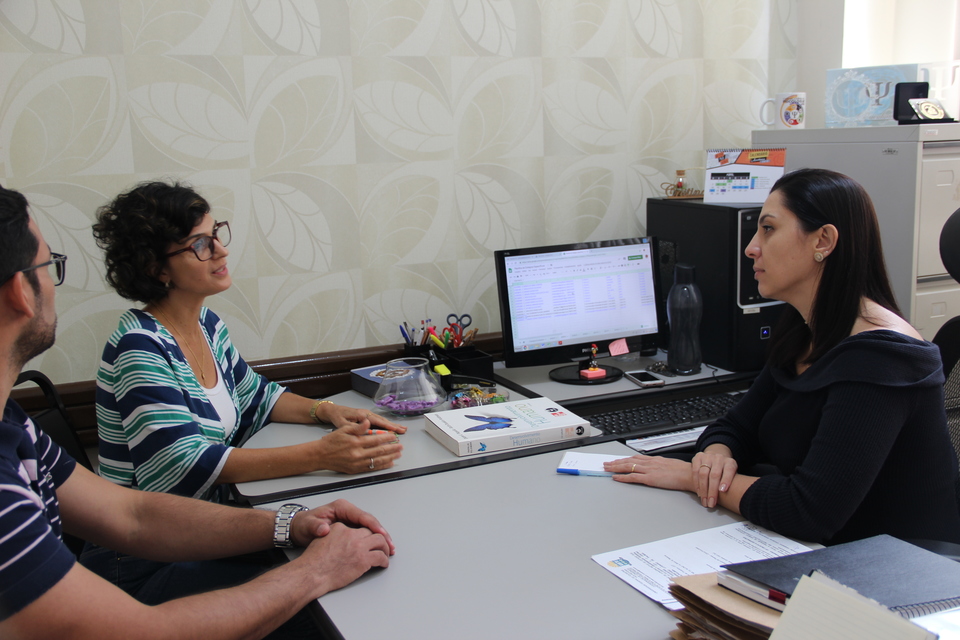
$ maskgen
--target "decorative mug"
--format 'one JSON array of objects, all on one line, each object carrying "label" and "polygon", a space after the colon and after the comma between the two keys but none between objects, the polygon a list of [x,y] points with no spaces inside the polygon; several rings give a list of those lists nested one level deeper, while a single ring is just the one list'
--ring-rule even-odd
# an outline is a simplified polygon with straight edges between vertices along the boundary
[{"label": "decorative mug", "polygon": [[[805,92],[777,93],[775,98],[765,100],[761,105],[759,114],[761,122],[766,126],[774,125],[776,129],[799,129],[804,128],[805,120],[805,110],[806,96]],[[764,116],[765,107],[769,103],[773,104],[776,111],[772,120],[767,121]]]}]

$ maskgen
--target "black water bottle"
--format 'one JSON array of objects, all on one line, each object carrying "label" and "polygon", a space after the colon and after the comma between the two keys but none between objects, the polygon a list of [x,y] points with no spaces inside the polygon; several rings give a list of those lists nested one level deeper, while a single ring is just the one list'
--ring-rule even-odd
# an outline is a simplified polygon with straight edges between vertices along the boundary
[{"label": "black water bottle", "polygon": [[688,375],[699,373],[701,369],[702,355],[700,344],[700,324],[703,308],[702,297],[699,289],[694,282],[695,268],[692,264],[675,264],[674,281],[667,298],[667,312],[670,329],[670,337],[667,364],[670,370],[681,375]]}]

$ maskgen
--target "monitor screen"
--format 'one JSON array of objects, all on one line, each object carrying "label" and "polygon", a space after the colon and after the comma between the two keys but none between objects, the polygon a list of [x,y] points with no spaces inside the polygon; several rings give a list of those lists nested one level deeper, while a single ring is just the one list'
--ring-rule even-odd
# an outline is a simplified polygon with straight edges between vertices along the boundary
[{"label": "monitor screen", "polygon": [[627,239],[497,251],[495,261],[502,328],[505,366],[510,367],[569,363],[590,357],[591,345],[596,344],[600,355],[608,354],[610,342],[625,338],[631,352],[655,346],[660,328],[664,326],[656,243],[652,238]]}]

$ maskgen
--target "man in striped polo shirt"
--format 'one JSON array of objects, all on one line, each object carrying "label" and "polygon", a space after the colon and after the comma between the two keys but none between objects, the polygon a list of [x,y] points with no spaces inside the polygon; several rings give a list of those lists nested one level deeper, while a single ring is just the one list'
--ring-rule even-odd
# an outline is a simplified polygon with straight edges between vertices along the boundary
[{"label": "man in striped polo shirt", "polygon": [[[126,489],[99,477],[79,465],[46,436],[9,397],[11,388],[24,364],[53,345],[56,326],[54,287],[62,282],[66,257],[50,252],[20,193],[0,187],[0,406],[4,407],[0,428],[0,637],[20,639],[45,637],[230,638],[266,636],[320,595],[348,584],[374,566],[386,567],[395,549],[388,534],[375,518],[343,500],[309,511],[291,504],[276,512],[234,508],[167,494]],[[118,551],[160,561],[200,561],[249,553],[275,547],[306,547],[301,557],[242,584],[147,606],[82,567],[60,539],[62,530]]]}]

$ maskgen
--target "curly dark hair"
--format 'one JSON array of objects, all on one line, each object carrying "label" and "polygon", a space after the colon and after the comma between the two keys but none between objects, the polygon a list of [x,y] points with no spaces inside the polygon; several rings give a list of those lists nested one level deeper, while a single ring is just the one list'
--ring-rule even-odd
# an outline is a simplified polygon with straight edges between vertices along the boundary
[{"label": "curly dark hair", "polygon": [[189,185],[175,181],[171,183],[152,181],[139,184],[98,209],[93,234],[99,247],[104,251],[107,282],[124,298],[146,304],[158,302],[167,296],[167,286],[156,276],[166,263],[169,244],[182,241],[210,210],[209,203]]}]

